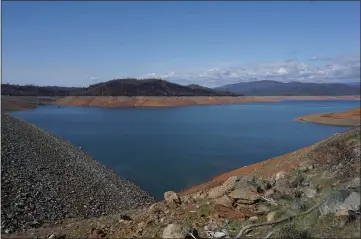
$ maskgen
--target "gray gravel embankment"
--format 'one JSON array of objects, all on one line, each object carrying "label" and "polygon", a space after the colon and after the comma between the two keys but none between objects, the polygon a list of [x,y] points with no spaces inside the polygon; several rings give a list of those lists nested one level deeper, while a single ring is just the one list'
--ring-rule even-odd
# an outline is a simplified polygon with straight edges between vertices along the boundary
[{"label": "gray gravel embankment", "polygon": [[134,184],[120,177],[91,158],[79,149],[64,141],[30,124],[7,115],[2,114],[1,120],[1,233],[8,233],[32,227],[38,227],[44,224],[55,224],[66,218],[89,218],[112,214],[148,205],[154,202],[153,198]]}]

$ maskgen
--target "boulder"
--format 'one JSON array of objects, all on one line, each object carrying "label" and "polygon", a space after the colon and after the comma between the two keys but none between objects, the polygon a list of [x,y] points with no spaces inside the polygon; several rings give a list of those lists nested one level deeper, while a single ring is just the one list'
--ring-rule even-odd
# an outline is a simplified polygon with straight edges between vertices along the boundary
[{"label": "boulder", "polygon": [[242,175],[241,177],[240,175],[239,181],[236,183],[235,188],[247,186],[249,189],[250,190],[256,193],[262,193],[267,190],[272,186],[270,182],[265,180],[263,180],[253,175]]},{"label": "boulder", "polygon": [[190,239],[199,238],[198,232],[196,229],[187,227],[186,226],[182,226],[178,224],[170,224],[164,229],[163,233],[162,238],[183,238]]},{"label": "boulder", "polygon": [[227,196],[225,194],[224,196],[216,200],[215,199],[215,204],[218,205],[222,205],[229,208],[232,208],[233,201]]},{"label": "boulder", "polygon": [[207,231],[213,231],[217,229],[218,227],[217,223],[216,223],[213,221],[211,221],[208,225],[204,226],[204,230]]},{"label": "boulder", "polygon": [[313,188],[307,187],[305,188],[303,188],[302,191],[307,198],[314,198],[317,194],[317,190]]},{"label": "boulder", "polygon": [[243,174],[245,175],[240,175],[238,176],[239,180],[239,182],[243,184],[255,181],[256,179],[256,177],[254,175],[250,174]]},{"label": "boulder", "polygon": [[259,204],[261,205],[258,205],[257,210],[257,212],[264,213],[269,213],[271,210],[269,206],[263,204]]},{"label": "boulder", "polygon": [[236,183],[239,179],[237,176],[233,176],[229,178],[222,184],[222,187],[228,189],[228,190],[232,190],[234,187]]},{"label": "boulder", "polygon": [[292,177],[289,182],[289,186],[293,188],[295,188],[299,186],[302,182],[304,179],[303,175],[297,175],[293,177]]},{"label": "boulder", "polygon": [[361,186],[360,185],[360,178],[358,177],[359,178],[354,178],[351,182],[349,186],[349,188],[358,188],[358,190]]},{"label": "boulder", "polygon": [[275,194],[275,190],[274,189],[270,189],[264,192],[264,194],[265,197],[270,197],[274,195]]},{"label": "boulder", "polygon": [[246,185],[245,187],[237,188],[231,192],[230,197],[234,199],[239,199],[253,201],[257,201],[260,199],[260,195],[256,193],[251,191]]},{"label": "boulder", "polygon": [[318,208],[321,214],[321,215],[325,215],[339,211],[341,206],[351,193],[349,190],[342,189],[332,193],[322,202]]},{"label": "boulder", "polygon": [[189,200],[202,199],[206,197],[206,193],[202,191],[200,191],[196,193],[191,196]]},{"label": "boulder", "polygon": [[187,233],[181,225],[177,224],[170,224],[164,229],[162,238],[178,238],[176,239],[185,238],[187,234]]},{"label": "boulder", "polygon": [[213,236],[215,238],[222,238],[226,237],[226,233],[224,232],[215,232]]},{"label": "boulder", "polygon": [[341,211],[337,211],[335,214],[336,217],[345,216],[351,216],[350,212],[348,211],[350,210],[339,210]]},{"label": "boulder", "polygon": [[335,213],[336,221],[338,223],[338,227],[342,228],[349,222],[355,219],[355,215],[350,212],[352,211],[346,210],[340,210]]},{"label": "boulder", "polygon": [[303,210],[306,208],[306,207],[302,200],[298,198],[296,198],[292,200],[291,205],[291,209],[296,211]]},{"label": "boulder", "polygon": [[189,203],[191,200],[191,196],[190,195],[186,195],[186,196],[181,197],[181,202],[185,203]]},{"label": "boulder", "polygon": [[65,239],[66,237],[66,235],[64,234],[60,234],[55,232],[51,234],[48,238],[49,239]]},{"label": "boulder", "polygon": [[273,212],[269,212],[266,217],[268,223],[269,222],[274,221],[277,214],[277,212],[275,211],[271,211]]},{"label": "boulder", "polygon": [[176,193],[173,191],[169,191],[164,193],[164,197],[165,201],[169,204],[181,204],[181,200],[177,193]]},{"label": "boulder", "polygon": [[277,173],[275,178],[277,182],[280,178],[281,179],[285,177],[285,172],[283,171],[281,171]]},{"label": "boulder", "polygon": [[249,221],[254,222],[258,220],[258,217],[257,216],[253,216],[249,218]]},{"label": "boulder", "polygon": [[137,226],[136,230],[136,234],[138,234],[138,235],[142,233],[145,228],[146,228],[147,224],[145,221],[140,222]]},{"label": "boulder", "polygon": [[237,204],[251,205],[256,203],[257,201],[242,199],[238,199],[236,200]]},{"label": "boulder", "polygon": [[211,189],[209,192],[207,197],[211,199],[219,198],[220,197],[224,195],[225,195],[226,191],[223,187],[222,189],[222,186],[218,186],[216,187]]},{"label": "boulder", "polygon": [[360,209],[360,194],[355,192],[353,192],[344,200],[343,204],[340,207],[341,210],[348,210],[359,211]]},{"label": "boulder", "polygon": [[297,169],[300,170],[302,172],[306,172],[310,169],[309,168],[308,166],[302,166]]},{"label": "boulder", "polygon": [[281,178],[277,180],[275,185],[274,189],[279,192],[279,193],[284,195],[288,195],[292,193],[292,190],[290,188],[289,181],[285,178]]},{"label": "boulder", "polygon": [[220,186],[218,186],[210,190],[208,194],[208,198],[212,199],[221,197],[234,188],[238,179],[240,179],[236,176],[233,176],[229,178]]}]

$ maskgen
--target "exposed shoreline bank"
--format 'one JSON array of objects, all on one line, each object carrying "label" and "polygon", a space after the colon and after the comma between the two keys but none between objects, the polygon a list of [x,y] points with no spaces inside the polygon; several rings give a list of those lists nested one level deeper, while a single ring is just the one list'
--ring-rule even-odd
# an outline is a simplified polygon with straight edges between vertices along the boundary
[{"label": "exposed shoreline bank", "polygon": [[358,107],[353,109],[341,112],[332,113],[320,114],[313,114],[299,117],[294,120],[305,122],[310,122],[314,123],[331,125],[344,126],[356,126],[360,125],[361,120],[360,117],[360,107]]},{"label": "exposed shoreline bank", "polygon": [[55,101],[56,105],[85,106],[114,107],[173,107],[177,106],[200,105],[225,104],[230,104],[252,102],[277,102],[283,100],[360,100],[360,96],[252,96],[230,97],[225,96],[223,97],[206,97],[202,96],[182,97],[163,97],[141,96],[134,97],[118,96],[101,96],[97,97],[89,96],[70,96],[61,98]]},{"label": "exposed shoreline bank", "polygon": [[38,96],[7,96],[1,95],[1,109],[2,113],[21,110],[33,109],[41,105],[77,106],[117,107],[175,107],[180,106],[203,105],[230,104],[235,104],[251,102],[278,102],[284,100],[359,100],[361,99],[359,95],[337,96],[253,96],[231,97],[226,96],[218,97],[206,97],[202,96],[182,97],[169,97],[147,96],[128,97],[124,96],[78,96],[60,97]]},{"label": "exposed shoreline bank", "polygon": [[[274,178],[278,172],[283,172],[287,173],[305,163],[304,160],[308,158],[308,154],[313,151],[313,149],[334,139],[339,134],[335,134],[317,142],[309,145],[300,149],[278,156],[255,163],[238,168],[222,174],[216,176],[205,181],[204,183],[183,189],[178,192],[181,196],[194,194],[198,192],[207,191],[220,185],[226,181],[229,178],[233,176],[244,175],[254,175],[261,178]],[[343,131],[341,134],[348,132],[355,128],[356,128],[361,126],[356,126],[351,129]]]},{"label": "exposed shoreline bank", "polygon": [[2,95],[1,98],[1,113],[23,110],[33,109],[39,106],[53,104],[56,100],[60,98],[61,97],[41,96],[10,96]]}]

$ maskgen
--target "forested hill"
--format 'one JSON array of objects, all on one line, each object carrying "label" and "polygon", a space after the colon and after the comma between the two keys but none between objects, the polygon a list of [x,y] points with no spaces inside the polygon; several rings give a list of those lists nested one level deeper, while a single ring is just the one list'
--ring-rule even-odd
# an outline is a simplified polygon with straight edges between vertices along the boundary
[{"label": "forested hill", "polygon": [[87,87],[69,87],[47,86],[23,85],[2,84],[2,95],[27,96],[238,96],[239,94],[216,90],[204,87],[185,86],[169,82],[159,79],[144,79],[140,80],[136,79],[116,79],[110,81],[94,84]]}]

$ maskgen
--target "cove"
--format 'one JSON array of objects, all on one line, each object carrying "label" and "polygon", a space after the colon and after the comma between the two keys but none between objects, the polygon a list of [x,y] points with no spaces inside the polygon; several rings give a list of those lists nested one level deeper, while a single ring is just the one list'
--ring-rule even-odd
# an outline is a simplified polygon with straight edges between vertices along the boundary
[{"label": "cove", "polygon": [[32,110],[12,112],[11,115],[24,120],[46,130],[79,147],[97,160],[123,177],[135,183],[158,199],[163,198],[163,192],[171,190],[176,191],[205,182],[213,177],[234,169],[293,151],[314,143],[334,134],[347,130],[350,127],[324,125],[294,121],[295,117],[316,113],[325,113],[342,111],[358,107],[361,102],[344,100],[334,101],[287,101],[262,103],[257,102],[223,105],[209,105],[162,108],[110,108],[63,106],[59,108],[52,106],[42,106]]}]

